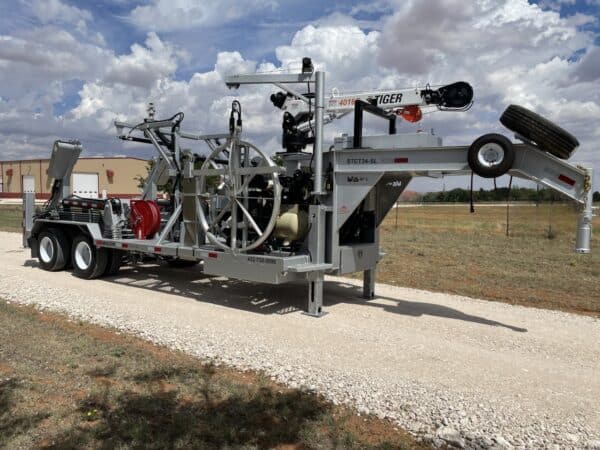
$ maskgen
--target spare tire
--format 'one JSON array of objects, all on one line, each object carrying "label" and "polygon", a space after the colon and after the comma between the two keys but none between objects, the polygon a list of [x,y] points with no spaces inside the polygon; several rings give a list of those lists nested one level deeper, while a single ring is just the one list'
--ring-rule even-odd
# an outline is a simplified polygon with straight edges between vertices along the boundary
[{"label": "spare tire", "polygon": [[541,149],[550,153],[562,159],[568,159],[580,142],[570,133],[536,113],[518,105],[510,105],[504,112],[500,118],[500,122],[508,129],[537,144]]}]

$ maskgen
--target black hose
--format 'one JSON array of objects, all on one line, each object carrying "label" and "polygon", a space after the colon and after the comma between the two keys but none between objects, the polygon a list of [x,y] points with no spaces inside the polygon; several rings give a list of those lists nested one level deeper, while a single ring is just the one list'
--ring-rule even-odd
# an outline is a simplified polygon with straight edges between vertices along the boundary
[{"label": "black hose", "polygon": [[474,205],[474,197],[473,190],[474,178],[474,174],[472,170],[471,174],[470,185],[470,213],[474,213],[475,212]]},{"label": "black hose", "polygon": [[510,196],[512,186],[513,178],[511,174],[510,178],[507,193],[507,198],[506,227],[506,236],[509,237],[509,216]]}]

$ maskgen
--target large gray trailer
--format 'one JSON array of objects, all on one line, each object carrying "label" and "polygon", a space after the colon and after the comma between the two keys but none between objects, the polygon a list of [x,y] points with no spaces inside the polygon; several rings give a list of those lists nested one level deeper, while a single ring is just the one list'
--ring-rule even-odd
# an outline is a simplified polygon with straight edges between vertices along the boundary
[{"label": "large gray trailer", "polygon": [[[443,146],[441,138],[430,133],[396,134],[396,116],[418,121],[421,107],[463,111],[472,103],[472,90],[466,82],[441,87],[345,95],[334,92],[325,98],[325,72],[315,71],[307,58],[300,73],[234,75],[224,80],[233,89],[248,84],[272,84],[283,90],[271,97],[274,105],[283,110],[283,151],[272,157],[242,138],[242,108],[238,101],[233,101],[228,133],[205,135],[182,131],[183,113],[158,121],[151,105],[146,119],[136,124],[115,122],[118,138],[152,145],[158,153],[139,199],[86,199],[69,195],[69,181],[72,169],[83,148],[79,142],[54,142],[49,174],[54,180],[51,200],[35,214],[26,236],[33,257],[38,258],[42,269],[56,271],[72,266],[75,275],[89,279],[116,273],[123,262],[152,257],[180,265],[191,265],[203,260],[203,273],[265,283],[305,282],[308,288],[306,313],[317,317],[323,314],[323,285],[325,273],[337,275],[364,272],[363,297],[373,298],[376,265],[383,256],[379,244],[379,226],[413,177],[434,177],[476,174],[490,179],[506,174],[536,182],[567,196],[579,205],[576,252],[590,252],[592,208],[592,170],[565,161],[578,143],[571,135],[544,119],[520,107],[509,107],[501,121],[517,133],[518,144],[498,134],[486,134],[467,146]],[[328,122],[354,112],[354,135],[343,134],[326,146],[322,130]],[[362,136],[363,113],[375,114],[389,122],[389,135]],[[208,151],[202,155],[185,148],[193,142],[204,144]],[[158,190],[169,191],[169,199],[157,199]],[[300,93],[294,86],[309,86],[308,92]]]}]

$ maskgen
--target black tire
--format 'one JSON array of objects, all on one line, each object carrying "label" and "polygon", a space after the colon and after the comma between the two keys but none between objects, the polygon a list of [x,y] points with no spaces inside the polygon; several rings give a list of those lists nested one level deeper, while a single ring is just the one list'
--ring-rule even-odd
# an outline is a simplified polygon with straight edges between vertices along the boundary
[{"label": "black tire", "polygon": [[114,249],[110,249],[108,252],[108,262],[105,270],[104,275],[109,276],[116,275],[119,271],[122,264],[123,255],[123,251]]},{"label": "black tire", "polygon": [[65,268],[69,261],[70,255],[70,248],[69,241],[65,234],[59,229],[51,228],[41,232],[37,238],[39,264],[42,269],[48,271],[59,271]]},{"label": "black tire", "polygon": [[568,159],[579,145],[579,141],[571,134],[557,125],[534,112],[517,105],[510,105],[501,116],[500,121],[505,127],[531,141],[538,145],[541,149],[550,153],[562,159]]},{"label": "black tire", "polygon": [[474,173],[484,178],[497,178],[507,173],[512,167],[515,158],[515,154],[512,142],[503,135],[491,133],[481,136],[473,142],[468,151],[468,162],[469,166]]},{"label": "black tire", "polygon": [[108,249],[104,248],[96,248],[90,237],[80,234],[74,240],[72,246],[71,257],[73,265],[73,272],[78,278],[91,279],[97,278],[104,274],[109,261],[109,256]]}]

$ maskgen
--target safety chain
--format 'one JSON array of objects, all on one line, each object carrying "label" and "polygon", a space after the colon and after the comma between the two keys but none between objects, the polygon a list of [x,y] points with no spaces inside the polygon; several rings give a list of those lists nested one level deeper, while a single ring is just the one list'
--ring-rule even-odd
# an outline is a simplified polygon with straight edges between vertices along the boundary
[{"label": "safety chain", "polygon": [[586,167],[579,165],[575,166],[580,169],[584,172],[584,183],[583,187],[584,191],[584,205],[587,204],[588,198],[588,196],[592,189],[591,180],[588,169]]}]

